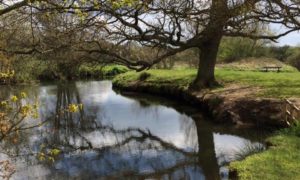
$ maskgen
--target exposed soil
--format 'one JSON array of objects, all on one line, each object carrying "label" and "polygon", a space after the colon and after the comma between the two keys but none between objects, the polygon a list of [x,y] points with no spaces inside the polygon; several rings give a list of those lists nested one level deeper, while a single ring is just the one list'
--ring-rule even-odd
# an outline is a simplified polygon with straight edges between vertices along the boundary
[{"label": "exposed soil", "polygon": [[[230,85],[224,88],[215,90],[205,90],[198,92],[193,92],[179,88],[173,85],[169,84],[154,85],[150,83],[144,83],[141,81],[137,81],[126,85],[126,86],[119,84],[114,84],[114,87],[121,91],[130,91],[146,93],[165,96],[182,101],[185,101],[199,107],[199,108],[213,117],[214,121],[226,123],[232,123],[238,126],[250,126],[283,127],[287,125],[283,120],[283,113],[282,109],[284,104],[283,100],[270,98],[258,98],[257,95],[261,90],[260,88],[256,87],[237,85],[239,84]],[[300,98],[296,100],[300,105]]]}]

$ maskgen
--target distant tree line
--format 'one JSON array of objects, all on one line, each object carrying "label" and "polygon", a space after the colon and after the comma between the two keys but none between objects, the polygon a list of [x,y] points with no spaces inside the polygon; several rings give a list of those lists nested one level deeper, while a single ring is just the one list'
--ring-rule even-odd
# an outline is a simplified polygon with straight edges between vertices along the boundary
[{"label": "distant tree line", "polygon": [[[229,63],[238,61],[243,60],[249,58],[273,58],[290,65],[300,70],[300,47],[296,46],[280,46],[269,41],[259,40],[253,40],[246,38],[234,37],[232,38],[223,38],[221,42],[217,58],[217,63]],[[160,68],[165,68],[170,69],[176,66],[184,65],[193,68],[197,68],[198,58],[197,59],[198,49],[191,49],[177,54],[164,60],[155,67]]]}]

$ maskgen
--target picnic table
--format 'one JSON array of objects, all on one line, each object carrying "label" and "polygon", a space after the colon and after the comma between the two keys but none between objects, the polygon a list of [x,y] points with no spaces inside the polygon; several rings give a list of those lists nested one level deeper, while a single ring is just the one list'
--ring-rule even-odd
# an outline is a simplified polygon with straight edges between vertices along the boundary
[{"label": "picnic table", "polygon": [[263,66],[261,70],[264,72],[268,72],[269,70],[274,71],[274,70],[278,72],[281,72],[279,71],[283,68],[280,66],[264,66],[264,68]]}]

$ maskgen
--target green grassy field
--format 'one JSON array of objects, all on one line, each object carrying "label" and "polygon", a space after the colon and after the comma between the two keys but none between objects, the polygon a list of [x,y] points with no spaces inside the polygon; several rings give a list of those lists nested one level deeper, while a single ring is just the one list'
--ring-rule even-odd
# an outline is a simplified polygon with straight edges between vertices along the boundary
[{"label": "green grassy field", "polygon": [[[274,97],[278,98],[287,97],[300,97],[300,73],[296,71],[286,72],[279,72],[281,73],[273,72],[245,71],[241,71],[231,70],[220,68],[216,68],[216,78],[218,82],[225,86],[232,84],[237,84],[256,87],[259,87],[263,90],[257,95],[264,97]],[[117,76],[113,81],[120,83],[128,83],[134,81],[138,81],[143,74],[147,73],[149,77],[144,80],[144,83],[151,83],[158,86],[163,83],[164,84],[168,84],[184,88],[187,88],[190,83],[192,82],[196,75],[196,69],[181,69],[179,70],[150,70],[143,72],[138,73],[133,71]]]},{"label": "green grassy field", "polygon": [[230,164],[230,169],[236,170],[238,173],[238,178],[242,180],[259,180],[263,179],[270,180],[293,180],[300,179],[300,123],[298,125],[288,129],[282,130],[271,137],[267,140],[273,145],[269,149],[263,152],[252,155],[241,161],[234,162]]}]

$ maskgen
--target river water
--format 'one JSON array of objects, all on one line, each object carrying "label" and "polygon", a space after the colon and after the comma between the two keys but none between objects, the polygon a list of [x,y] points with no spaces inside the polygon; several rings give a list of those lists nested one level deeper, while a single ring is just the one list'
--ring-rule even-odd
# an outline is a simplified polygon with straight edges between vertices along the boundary
[{"label": "river water", "polygon": [[[29,101],[38,101],[40,105],[39,111],[40,120],[27,119],[27,124],[46,121],[42,126],[22,131],[16,142],[6,141],[1,142],[0,161],[8,160],[15,170],[11,179],[196,179],[228,179],[227,163],[238,158],[248,147],[257,147],[261,149],[264,132],[252,129],[240,129],[230,126],[213,124],[203,114],[193,107],[165,99],[143,95],[138,95],[123,96],[112,90],[112,83],[108,81],[82,81],[73,83],[55,84],[43,84],[35,86],[22,86],[14,87],[2,86],[0,90],[1,100],[26,91],[29,97]],[[83,110],[76,113],[61,113],[62,109],[73,103],[85,105]],[[60,153],[47,160],[47,155],[54,149],[59,150]],[[45,158],[40,158],[41,153],[47,154]]]}]

